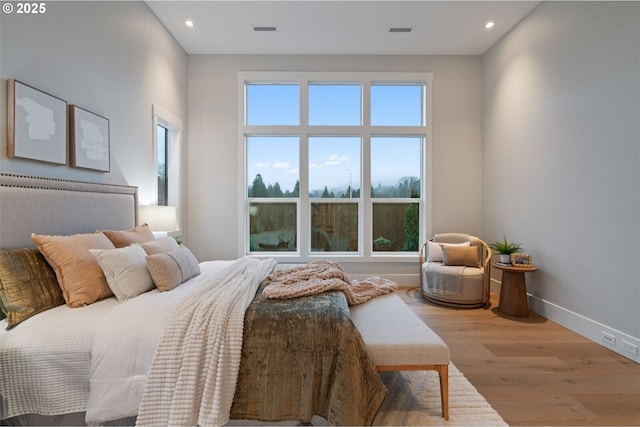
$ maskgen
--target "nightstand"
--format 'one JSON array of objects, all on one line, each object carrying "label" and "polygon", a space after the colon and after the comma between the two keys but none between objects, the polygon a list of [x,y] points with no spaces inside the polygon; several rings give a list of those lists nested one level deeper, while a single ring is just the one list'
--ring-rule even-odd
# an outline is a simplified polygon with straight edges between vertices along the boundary
[{"label": "nightstand", "polygon": [[538,271],[536,267],[524,267],[494,263],[493,262],[492,266],[502,271],[502,279],[498,311],[508,316],[519,317],[527,317],[529,314],[526,289],[525,273]]}]

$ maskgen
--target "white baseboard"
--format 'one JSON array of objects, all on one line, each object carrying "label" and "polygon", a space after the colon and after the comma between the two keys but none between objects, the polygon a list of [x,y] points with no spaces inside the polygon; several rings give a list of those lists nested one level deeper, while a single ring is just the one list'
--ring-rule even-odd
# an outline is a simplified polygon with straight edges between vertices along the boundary
[{"label": "white baseboard", "polygon": [[[640,364],[640,338],[634,337],[608,326],[530,294],[527,294],[529,309],[537,314],[562,326],[635,362]],[[397,282],[401,288],[407,288],[419,286],[419,274],[385,274],[384,277]],[[499,295],[501,283],[494,279],[490,280],[490,292]],[[363,280],[368,276],[362,275],[352,275],[356,280]],[[608,335],[610,339],[606,342],[603,338],[604,333]],[[639,351],[634,355],[633,348]]]},{"label": "white baseboard", "polygon": [[[528,293],[528,298],[529,308],[537,314],[581,335],[637,363],[640,363],[640,339],[627,334],[547,301],[532,295]],[[607,334],[608,340],[603,339],[603,334]],[[635,355],[633,350],[635,347]]]}]

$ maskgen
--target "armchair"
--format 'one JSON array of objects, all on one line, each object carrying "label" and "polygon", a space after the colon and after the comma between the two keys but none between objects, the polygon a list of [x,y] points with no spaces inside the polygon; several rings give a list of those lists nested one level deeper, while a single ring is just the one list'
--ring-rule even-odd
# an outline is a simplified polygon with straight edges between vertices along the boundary
[{"label": "armchair", "polygon": [[421,293],[426,300],[439,304],[453,307],[472,308],[487,306],[489,302],[489,264],[491,256],[491,252],[487,244],[477,237],[461,233],[434,234],[420,249],[420,281]]}]

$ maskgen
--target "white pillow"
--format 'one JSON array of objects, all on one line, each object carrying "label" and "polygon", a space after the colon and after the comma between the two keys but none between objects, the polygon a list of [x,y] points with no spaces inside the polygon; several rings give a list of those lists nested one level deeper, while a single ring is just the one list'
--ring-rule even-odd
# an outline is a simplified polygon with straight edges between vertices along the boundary
[{"label": "white pillow", "polygon": [[154,288],[154,284],[146,264],[146,252],[140,245],[136,244],[125,247],[108,250],[90,249],[90,251],[95,257],[105,276],[110,289],[116,297],[118,301],[124,301],[135,297]]},{"label": "white pillow", "polygon": [[456,243],[457,244],[449,243],[437,243],[432,241],[428,241],[427,262],[443,262],[443,257],[442,246],[456,246],[461,247],[470,246],[470,242]]}]

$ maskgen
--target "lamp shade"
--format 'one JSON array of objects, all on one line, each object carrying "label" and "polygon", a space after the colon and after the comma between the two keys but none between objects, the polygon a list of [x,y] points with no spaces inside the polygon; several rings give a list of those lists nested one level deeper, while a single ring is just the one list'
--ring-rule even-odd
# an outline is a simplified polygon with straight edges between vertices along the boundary
[{"label": "lamp shade", "polygon": [[173,231],[177,229],[177,208],[174,206],[141,206],[139,209],[139,223],[142,224],[147,223],[152,231]]}]

